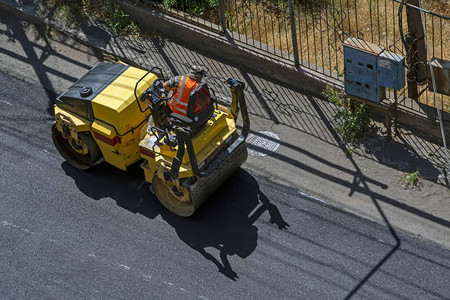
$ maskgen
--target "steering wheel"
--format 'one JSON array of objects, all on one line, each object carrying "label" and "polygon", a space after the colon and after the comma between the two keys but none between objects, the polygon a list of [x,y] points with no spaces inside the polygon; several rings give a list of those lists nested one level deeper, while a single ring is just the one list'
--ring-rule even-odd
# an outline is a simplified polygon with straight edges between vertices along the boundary
[{"label": "steering wheel", "polygon": [[[161,78],[159,78],[154,81],[153,82],[151,86],[147,91],[148,96],[150,96],[150,98],[155,98],[158,100],[155,102],[170,100],[173,96],[174,95],[173,91],[167,91],[163,86],[163,82],[164,84],[165,80]],[[156,101],[151,101],[154,102]]]}]

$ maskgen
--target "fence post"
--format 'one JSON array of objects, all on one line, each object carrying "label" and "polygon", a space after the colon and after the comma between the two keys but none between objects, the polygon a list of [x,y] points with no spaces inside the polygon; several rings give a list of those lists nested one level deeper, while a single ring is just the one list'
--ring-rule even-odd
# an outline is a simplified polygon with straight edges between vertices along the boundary
[{"label": "fence post", "polygon": [[[426,84],[427,74],[427,63],[424,30],[420,11],[417,8],[406,5],[406,9],[408,29],[411,39],[408,44],[409,48],[409,52],[407,56],[407,62],[410,67],[407,75],[408,79],[408,97],[417,100],[418,94],[417,85],[421,85]],[[419,0],[408,0],[407,3],[420,8],[420,4]]]},{"label": "fence post", "polygon": [[224,0],[218,0],[218,4],[219,16],[220,23],[222,30],[223,33],[226,33],[227,28],[226,26],[225,17]]},{"label": "fence post", "polygon": [[295,18],[294,5],[293,0],[289,0],[289,7],[290,23],[292,38],[292,43],[294,59],[294,64],[295,68],[299,68],[299,58],[298,53],[297,36],[296,31]]}]

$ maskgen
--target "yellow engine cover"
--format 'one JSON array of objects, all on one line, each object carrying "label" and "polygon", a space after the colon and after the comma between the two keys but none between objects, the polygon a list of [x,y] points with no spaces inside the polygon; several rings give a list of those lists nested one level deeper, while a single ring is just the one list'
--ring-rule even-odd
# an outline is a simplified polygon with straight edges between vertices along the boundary
[{"label": "yellow engine cover", "polygon": [[[90,125],[82,128],[90,130],[103,155],[105,161],[123,170],[140,159],[139,149],[140,131],[147,123],[150,112],[146,103],[141,102],[139,98],[146,89],[150,87],[154,80],[158,78],[157,75],[141,69],[117,63],[100,63],[92,69],[58,97],[56,105],[55,112],[65,111],[69,115],[80,118]],[[76,124],[79,131],[83,131],[80,125]]]},{"label": "yellow engine cover", "polygon": [[[94,132],[94,136],[104,156],[105,161],[124,170],[130,165],[134,163],[140,159],[139,149],[140,133],[142,127],[146,125],[150,111],[141,112],[148,106],[142,102],[138,104],[134,93],[134,89],[137,81],[145,75],[146,71],[132,67],[130,67],[107,87],[96,97],[92,101],[93,112],[96,119],[92,127]],[[149,74],[137,87],[136,94],[141,95],[151,84],[158,77],[153,74]],[[106,140],[101,138],[106,136]]]}]

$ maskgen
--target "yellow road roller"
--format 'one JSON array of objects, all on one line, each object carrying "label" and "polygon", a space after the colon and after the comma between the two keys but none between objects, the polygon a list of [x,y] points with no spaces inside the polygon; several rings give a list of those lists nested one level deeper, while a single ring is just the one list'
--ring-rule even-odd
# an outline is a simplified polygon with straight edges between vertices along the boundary
[{"label": "yellow road roller", "polygon": [[[57,98],[55,106],[55,121],[52,126],[52,138],[55,146],[63,158],[74,167],[85,170],[104,161],[123,170],[132,164],[140,162],[146,181],[150,183],[150,189],[164,206],[173,213],[185,217],[191,216],[247,159],[247,149],[245,140],[249,131],[250,123],[243,91],[244,83],[235,79],[229,78],[223,81],[230,89],[232,97],[230,106],[219,104],[212,89],[205,83],[200,83],[196,89],[190,93],[186,117],[171,112],[168,103],[173,94],[163,88],[164,79],[161,68],[155,67],[148,71],[119,63],[99,63]],[[238,130],[236,123],[239,114],[242,119],[242,129]],[[198,110],[198,103],[202,103],[202,109]]]}]

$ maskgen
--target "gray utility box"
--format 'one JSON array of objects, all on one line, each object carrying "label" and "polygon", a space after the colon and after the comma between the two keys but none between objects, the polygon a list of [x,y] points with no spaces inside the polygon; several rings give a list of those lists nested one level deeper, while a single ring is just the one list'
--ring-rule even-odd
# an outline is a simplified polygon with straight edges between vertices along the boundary
[{"label": "gray utility box", "polygon": [[[434,75],[436,86],[436,92],[442,94],[446,95],[450,95],[450,61],[445,60],[436,58],[432,58],[430,61]],[[432,92],[433,88],[432,83],[429,84],[429,88]],[[430,78],[431,80],[431,75]]]},{"label": "gray utility box", "polygon": [[345,79],[345,91],[348,95],[352,95],[378,103],[385,97],[384,88],[381,94],[377,82],[377,57],[383,51],[380,47],[374,44],[355,38],[349,38],[343,43],[344,53]]},{"label": "gray utility box", "polygon": [[385,50],[379,54],[377,67],[378,73],[378,84],[384,87],[396,90],[402,89],[405,85],[405,76],[404,57],[398,54],[391,52]]},{"label": "gray utility box", "polygon": [[374,102],[379,103],[385,98],[386,92],[385,87],[395,89],[401,89],[405,83],[404,57],[391,52],[385,51],[378,45],[355,38],[349,38],[343,43],[344,53],[345,79],[345,91],[348,95],[352,95],[358,97]]}]

